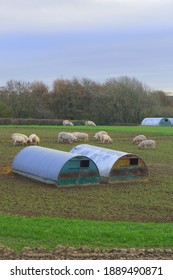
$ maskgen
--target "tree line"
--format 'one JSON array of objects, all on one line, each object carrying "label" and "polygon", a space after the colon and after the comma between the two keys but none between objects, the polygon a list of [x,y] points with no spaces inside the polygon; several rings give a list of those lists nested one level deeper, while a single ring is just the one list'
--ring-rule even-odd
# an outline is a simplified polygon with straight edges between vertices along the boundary
[{"label": "tree line", "polygon": [[102,83],[96,82],[87,78],[79,79],[75,78],[71,79],[58,79],[53,82],[51,90],[45,83],[39,81],[27,82],[11,80],[7,82],[5,87],[0,90],[0,118],[22,118],[27,119],[31,118],[38,119],[53,119],[86,120],[93,120],[96,124],[105,125],[112,125],[118,123],[141,123],[142,119],[146,117],[173,117],[173,104],[171,100],[167,98],[166,93],[162,91],[153,91],[148,87],[136,79],[125,76],[116,79],[109,79]]}]

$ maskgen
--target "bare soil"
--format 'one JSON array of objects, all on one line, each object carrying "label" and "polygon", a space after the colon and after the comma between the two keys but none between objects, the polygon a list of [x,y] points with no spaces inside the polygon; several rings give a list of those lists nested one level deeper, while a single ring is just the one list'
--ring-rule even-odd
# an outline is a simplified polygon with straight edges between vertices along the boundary
[{"label": "bare soil", "polygon": [[33,249],[29,248],[24,248],[21,252],[17,253],[10,249],[0,245],[0,260],[58,260],[113,260],[115,259],[124,260],[173,260],[173,250],[169,249],[137,249],[133,248],[129,249],[114,249],[108,250],[94,249],[90,249],[83,247],[77,249],[75,248],[66,248],[62,246],[58,246],[55,250],[51,251],[47,251],[46,249],[42,248],[37,248]]}]

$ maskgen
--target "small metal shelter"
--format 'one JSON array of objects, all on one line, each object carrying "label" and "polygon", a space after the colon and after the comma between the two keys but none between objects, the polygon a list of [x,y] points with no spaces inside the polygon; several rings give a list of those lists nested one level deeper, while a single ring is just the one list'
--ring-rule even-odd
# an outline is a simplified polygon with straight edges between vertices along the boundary
[{"label": "small metal shelter", "polygon": [[97,167],[93,160],[85,156],[67,152],[52,149],[38,146],[30,146],[21,150],[15,157],[12,164],[12,171],[21,175],[44,182],[50,184],[54,184],[58,186],[72,186],[90,184],[94,184],[99,183],[100,179],[99,172]]},{"label": "small metal shelter", "polygon": [[160,118],[156,117],[158,118],[144,118],[141,123],[142,126],[169,126],[173,125],[173,118],[163,118],[165,117]]},{"label": "small metal shelter", "polygon": [[148,177],[148,171],[145,162],[138,156],[134,154],[113,150],[86,144],[80,144],[82,145],[75,146],[70,152],[81,155],[85,155],[94,161],[98,168],[100,173],[101,182],[109,183],[122,182],[146,180]]}]

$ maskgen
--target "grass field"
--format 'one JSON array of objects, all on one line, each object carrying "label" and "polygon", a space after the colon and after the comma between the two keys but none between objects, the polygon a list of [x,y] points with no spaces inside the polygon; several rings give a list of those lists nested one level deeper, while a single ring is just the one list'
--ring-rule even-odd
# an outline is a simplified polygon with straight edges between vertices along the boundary
[{"label": "grass field", "polygon": [[[132,247],[141,248],[173,248],[173,159],[172,155],[173,149],[173,127],[145,127],[137,126],[97,127],[93,128],[79,127],[12,126],[0,126],[0,191],[1,195],[0,206],[0,223],[1,227],[0,236],[0,243],[17,251],[26,246],[33,247],[41,246],[51,249],[59,245],[79,247],[84,246],[95,248],[108,248],[121,247],[128,248]],[[69,131],[83,130],[88,133],[90,137],[89,144],[137,154],[144,160],[148,168],[149,176],[148,182],[128,183],[117,183],[113,185],[102,184],[78,187],[59,188],[29,179],[12,173],[4,173],[3,165],[10,165],[13,158],[23,147],[17,146],[13,147],[10,137],[13,132],[19,132],[29,135],[35,132],[41,139],[40,146],[67,151],[77,144],[57,144],[57,133],[64,130]],[[156,150],[139,150],[132,142],[132,138],[139,134],[145,134],[148,138],[156,140]],[[102,144],[93,140],[94,134],[100,130],[107,130],[113,139],[113,144]]]}]

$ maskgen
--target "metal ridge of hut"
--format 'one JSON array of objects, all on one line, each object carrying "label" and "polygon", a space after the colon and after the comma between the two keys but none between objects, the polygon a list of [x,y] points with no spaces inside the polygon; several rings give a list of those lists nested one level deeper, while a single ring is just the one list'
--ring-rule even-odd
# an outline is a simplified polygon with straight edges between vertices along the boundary
[{"label": "metal ridge of hut", "polygon": [[100,178],[98,169],[95,163],[88,157],[72,153],[66,152],[38,146],[28,146],[30,147],[23,148],[15,157],[12,164],[12,171],[15,173],[50,184],[54,184],[57,186],[71,186],[91,184],[96,184],[100,182]]},{"label": "metal ridge of hut", "polygon": [[86,144],[81,144],[74,147],[70,152],[81,155],[85,155],[94,161],[98,168],[100,173],[101,182],[106,183],[124,182],[135,181],[143,181],[148,179],[148,171],[145,162],[138,156],[134,154],[105,148],[90,145]]}]

